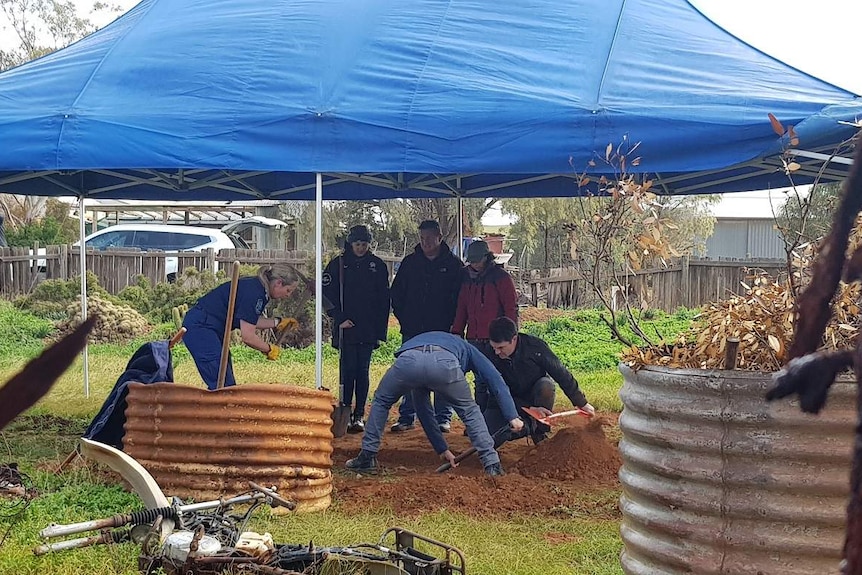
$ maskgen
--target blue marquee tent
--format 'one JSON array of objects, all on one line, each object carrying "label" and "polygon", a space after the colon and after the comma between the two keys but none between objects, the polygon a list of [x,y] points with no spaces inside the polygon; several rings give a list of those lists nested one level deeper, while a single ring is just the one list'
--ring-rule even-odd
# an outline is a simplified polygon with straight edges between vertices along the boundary
[{"label": "blue marquee tent", "polygon": [[[436,196],[555,196],[575,194],[574,173],[610,143],[639,142],[640,170],[657,175],[662,190],[682,194],[788,185],[778,155],[785,143],[774,134],[766,114],[797,127],[801,147],[799,180],[810,177],[822,164],[818,157],[854,131],[835,120],[852,120],[862,104],[853,94],[801,72],[754,49],[711,22],[685,0],[528,0],[509,2],[481,0],[145,0],[109,26],[67,48],[0,75],[0,192],[164,200],[313,199],[316,173],[321,173],[325,199]],[[842,177],[841,164],[826,168],[826,179]]]}]

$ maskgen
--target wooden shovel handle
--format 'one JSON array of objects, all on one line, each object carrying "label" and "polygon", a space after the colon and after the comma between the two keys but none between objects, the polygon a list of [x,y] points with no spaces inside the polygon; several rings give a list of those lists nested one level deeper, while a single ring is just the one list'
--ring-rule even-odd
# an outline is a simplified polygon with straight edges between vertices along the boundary
[{"label": "wooden shovel handle", "polygon": [[168,348],[171,349],[180,342],[183,338],[187,330],[185,327],[181,327],[177,333],[170,339],[168,344]]},{"label": "wooden shovel handle", "polygon": [[235,302],[238,285],[240,269],[240,262],[234,261],[232,265],[232,274],[230,292],[221,354],[217,384],[217,389],[223,389],[225,381],[229,354],[230,340],[233,316],[235,307]]}]

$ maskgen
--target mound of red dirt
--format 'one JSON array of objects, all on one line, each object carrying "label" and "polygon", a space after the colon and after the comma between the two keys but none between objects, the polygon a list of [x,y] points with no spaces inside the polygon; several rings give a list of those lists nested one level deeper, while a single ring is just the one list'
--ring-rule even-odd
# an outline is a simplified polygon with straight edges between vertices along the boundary
[{"label": "mound of red dirt", "polygon": [[549,439],[530,449],[518,462],[516,466],[518,472],[526,477],[562,480],[575,480],[585,483],[608,483],[615,479],[622,464],[618,450],[608,442],[599,420],[560,429]]},{"label": "mound of red dirt", "polygon": [[[535,446],[523,439],[505,444],[499,450],[506,476],[496,478],[487,477],[477,456],[466,459],[455,469],[439,474],[434,471],[440,463],[420,428],[402,434],[386,433],[378,457],[382,470],[379,476],[363,476],[343,470],[345,461],[358,453],[362,435],[351,435],[335,440],[334,465],[335,505],[352,512],[386,509],[399,516],[412,516],[443,510],[458,512],[477,517],[547,514],[610,518],[618,517],[617,501],[619,484],[616,474],[621,463],[616,448],[603,435],[601,424],[614,425],[612,421],[593,423],[589,426],[573,421],[555,432],[547,441]],[[463,436],[461,422],[454,422],[452,432],[445,437],[456,454],[468,448],[469,440]]]}]

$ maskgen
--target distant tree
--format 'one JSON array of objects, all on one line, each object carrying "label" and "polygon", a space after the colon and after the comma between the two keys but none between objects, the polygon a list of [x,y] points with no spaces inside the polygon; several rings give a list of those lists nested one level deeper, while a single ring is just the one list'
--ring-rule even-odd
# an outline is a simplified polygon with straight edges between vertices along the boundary
[{"label": "distant tree", "polygon": [[[571,241],[576,241],[579,228],[586,227],[585,213],[606,215],[602,206],[613,203],[612,197],[593,197],[585,199],[571,198],[510,199],[501,200],[502,212],[517,219],[510,228],[511,244],[516,254],[527,254],[530,266],[543,268],[568,266],[577,264],[571,257],[572,250]],[[664,222],[663,233],[667,242],[672,245],[677,253],[685,255],[704,250],[706,240],[712,233],[715,221],[709,212],[709,205],[718,201],[718,196],[655,196],[650,205],[650,214],[642,217],[653,217]],[[622,261],[624,253],[620,252],[616,257]],[[524,266],[526,262],[519,260],[519,265]]]},{"label": "distant tree", "polygon": [[71,243],[78,240],[78,222],[69,216],[69,205],[52,198],[45,200],[45,215],[37,220],[33,220],[10,228],[7,232],[7,239],[9,246],[31,246],[38,241],[42,246],[49,245],[55,245]]},{"label": "distant tree", "polygon": [[[0,0],[0,12],[6,16],[12,33],[17,40],[17,45],[9,49],[0,49],[0,71],[4,70],[42,56],[61,48],[95,31],[96,27],[89,17],[79,14],[75,3],[70,0]],[[119,12],[120,7],[102,2],[94,2],[89,14]]]},{"label": "distant tree", "polygon": [[815,185],[807,194],[788,193],[786,200],[777,211],[775,215],[778,229],[785,243],[789,245],[797,245],[814,241],[826,235],[830,228],[832,217],[839,203],[841,184],[837,183]]},{"label": "distant tree", "polygon": [[[434,219],[439,221],[445,241],[453,248],[457,243],[457,200],[449,198],[430,198],[426,199],[408,199],[349,201],[327,201],[324,205],[323,243],[329,251],[339,248],[350,226],[358,224],[367,225],[374,236],[378,250],[400,254],[410,250],[418,241],[418,223],[425,219]],[[283,213],[298,220],[298,235],[305,238],[314,238],[314,202],[284,202],[281,207]],[[464,236],[481,234],[481,218],[498,200],[490,199],[464,199]]]},{"label": "distant tree", "polygon": [[[60,49],[96,30],[96,27],[88,17],[80,15],[74,2],[70,0],[0,0],[0,12],[8,20],[12,35],[17,41],[17,45],[7,49],[0,48],[0,72]],[[0,193],[0,207],[7,218],[5,224],[8,230],[14,233],[15,228],[29,225],[46,216],[47,198],[35,196],[19,196]],[[115,13],[121,10],[118,6],[95,1],[89,13]],[[8,37],[5,27],[1,33]],[[62,221],[57,222],[62,229]]]}]

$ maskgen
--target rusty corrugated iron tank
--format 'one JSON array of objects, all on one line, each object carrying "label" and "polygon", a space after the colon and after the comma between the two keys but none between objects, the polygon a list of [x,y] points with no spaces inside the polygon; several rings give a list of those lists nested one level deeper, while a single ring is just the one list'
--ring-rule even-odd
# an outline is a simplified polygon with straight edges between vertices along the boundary
[{"label": "rusty corrugated iron tank", "polygon": [[623,435],[619,448],[624,462],[619,475],[623,486],[621,535],[625,546],[621,557],[623,570],[629,575],[698,573],[703,574],[761,574],[804,575],[838,572],[842,556],[854,430],[856,385],[839,381],[832,387],[826,409],[818,416],[803,415],[793,400],[766,402],[763,395],[772,385],[771,374],[739,371],[714,371],[649,367],[635,372],[623,366],[624,384],[620,394],[625,406],[619,422]]},{"label": "rusty corrugated iron tank", "polygon": [[196,387],[170,383],[145,384],[131,383],[128,389],[124,443],[124,450],[147,469],[166,493],[185,499],[205,500],[243,491],[250,481],[264,485],[274,485],[283,496],[297,502],[297,513],[326,509],[330,504],[332,487],[331,468],[332,439],[331,426],[332,397],[329,392],[289,385],[242,385],[211,391]]}]

